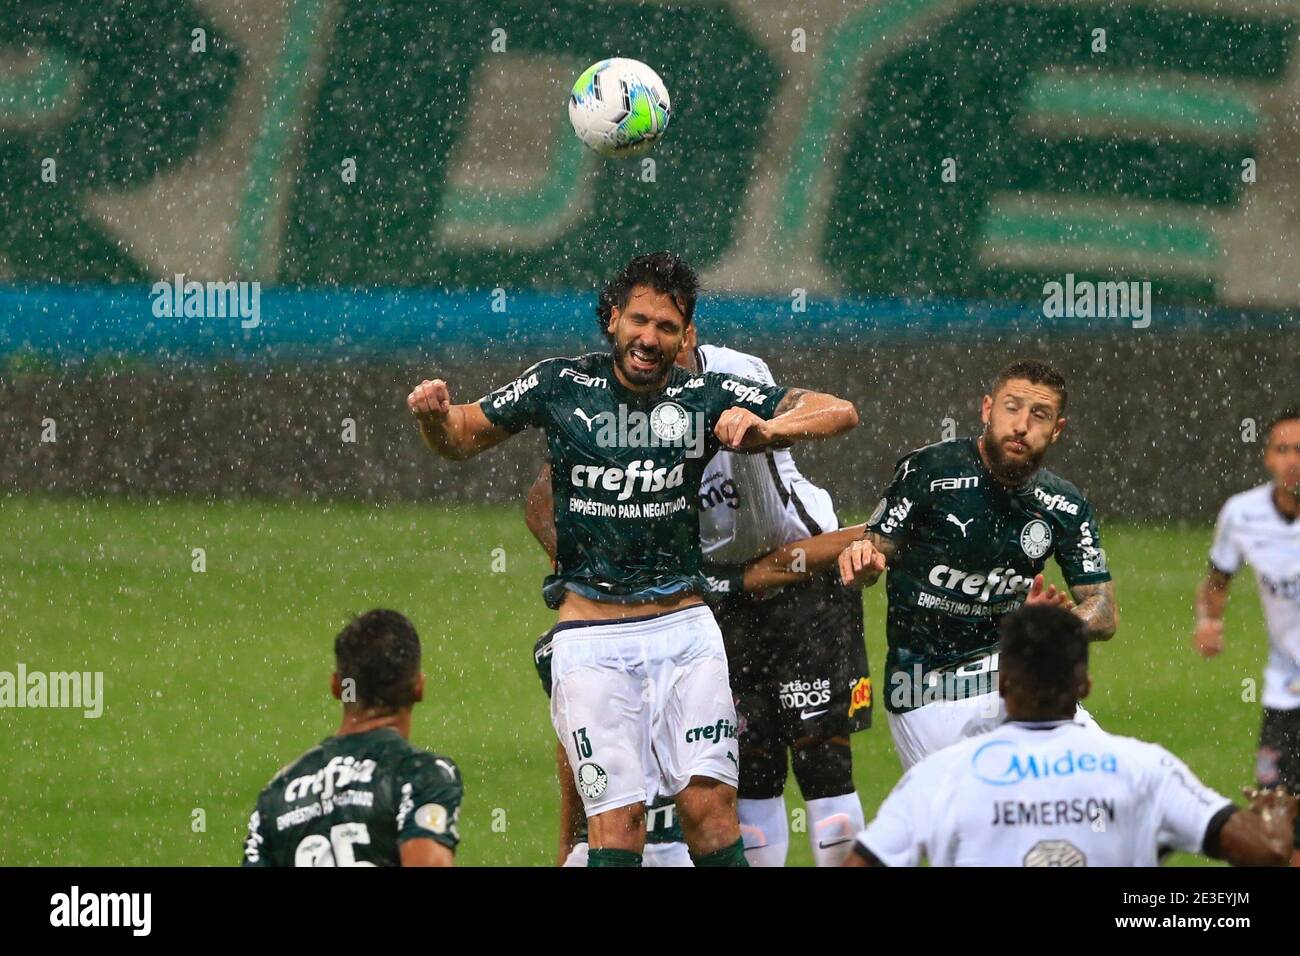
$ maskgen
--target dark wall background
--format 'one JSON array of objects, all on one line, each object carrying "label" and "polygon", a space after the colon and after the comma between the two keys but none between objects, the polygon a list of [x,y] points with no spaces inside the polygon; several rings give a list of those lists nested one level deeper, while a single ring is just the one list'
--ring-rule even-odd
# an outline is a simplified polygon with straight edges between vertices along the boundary
[{"label": "dark wall background", "polygon": [[[470,463],[445,463],[425,450],[403,401],[411,386],[436,372],[450,381],[456,401],[469,401],[525,368],[530,357],[501,361],[455,352],[420,362],[149,367],[143,363],[8,369],[0,379],[0,484],[7,491],[76,495],[332,498],[443,502],[518,501],[535,473],[544,447],[539,435],[526,434]],[[1163,336],[1137,331],[1081,337],[1001,337],[949,342],[886,341],[875,347],[830,347],[783,352],[778,346],[740,344],[765,356],[780,381],[827,390],[856,401],[863,424],[847,438],[802,448],[798,457],[805,473],[831,490],[842,509],[860,514],[873,505],[899,453],[942,436],[944,417],[956,419],[958,435],[978,431],[978,401],[988,380],[1010,356],[1047,355],[1066,373],[1071,388],[1070,423],[1050,465],[1085,490],[1105,519],[1209,520],[1225,496],[1263,480],[1259,461],[1265,423],[1278,408],[1300,404],[1300,331],[1250,333],[1225,327],[1213,332]],[[1254,443],[1243,441],[1243,419],[1256,419],[1260,433]],[[54,420],[58,441],[40,442],[45,419]],[[356,443],[342,441],[345,418],[356,420]]]}]

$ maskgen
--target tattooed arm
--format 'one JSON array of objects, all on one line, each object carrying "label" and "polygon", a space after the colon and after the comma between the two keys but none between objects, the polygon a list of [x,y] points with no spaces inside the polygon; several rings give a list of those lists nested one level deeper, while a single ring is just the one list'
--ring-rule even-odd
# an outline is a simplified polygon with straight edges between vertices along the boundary
[{"label": "tattooed arm", "polygon": [[1115,599],[1113,582],[1106,581],[1102,583],[1074,585],[1070,586],[1070,593],[1075,603],[1074,612],[1086,623],[1089,641],[1104,641],[1109,639],[1116,633],[1119,618],[1117,605]]}]

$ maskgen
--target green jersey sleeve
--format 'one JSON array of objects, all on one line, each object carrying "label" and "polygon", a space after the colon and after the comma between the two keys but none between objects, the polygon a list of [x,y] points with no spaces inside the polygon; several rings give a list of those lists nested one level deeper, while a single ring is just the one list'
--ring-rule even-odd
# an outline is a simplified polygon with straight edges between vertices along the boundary
[{"label": "green jersey sleeve", "polygon": [[459,843],[458,816],[463,793],[463,782],[457,766],[447,758],[421,752],[408,757],[399,768],[397,782],[400,789],[397,817],[398,845],[411,839],[430,838],[454,851]]},{"label": "green jersey sleeve", "polygon": [[267,819],[263,811],[263,802],[260,797],[257,806],[250,816],[241,865],[245,867],[268,867],[273,865],[269,859],[270,845],[268,841]]},{"label": "green jersey sleeve", "polygon": [[1102,547],[1099,523],[1087,500],[1081,502],[1078,516],[1065,522],[1062,536],[1055,550],[1055,558],[1068,585],[1082,585],[1106,582],[1111,580],[1104,551]]},{"label": "green jersey sleeve", "polygon": [[738,407],[750,410],[766,421],[776,416],[776,409],[789,390],[787,387],[723,373],[705,372],[705,377],[708,384],[707,401],[708,426],[710,430],[716,425],[718,419],[727,408]]},{"label": "green jersey sleeve", "polygon": [[901,540],[908,536],[919,503],[927,492],[918,450],[905,456],[898,462],[894,476],[866,523],[867,531],[877,533],[888,539]]},{"label": "green jersey sleeve", "polygon": [[529,368],[514,380],[493,390],[480,399],[478,403],[491,423],[513,434],[530,427],[543,427],[546,423],[547,400],[553,384],[556,360],[545,360]]}]

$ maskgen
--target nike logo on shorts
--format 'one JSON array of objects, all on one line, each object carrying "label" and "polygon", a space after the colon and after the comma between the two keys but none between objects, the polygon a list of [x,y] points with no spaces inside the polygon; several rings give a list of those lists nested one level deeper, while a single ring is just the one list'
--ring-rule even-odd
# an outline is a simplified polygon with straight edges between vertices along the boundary
[{"label": "nike logo on shorts", "polygon": [[828,712],[828,710],[825,709],[811,712],[807,711],[801,711],[801,720],[807,720],[819,716]]},{"label": "nike logo on shorts", "polygon": [[852,837],[846,838],[829,842],[819,841],[818,845],[820,849],[827,849],[850,842],[855,838]]}]

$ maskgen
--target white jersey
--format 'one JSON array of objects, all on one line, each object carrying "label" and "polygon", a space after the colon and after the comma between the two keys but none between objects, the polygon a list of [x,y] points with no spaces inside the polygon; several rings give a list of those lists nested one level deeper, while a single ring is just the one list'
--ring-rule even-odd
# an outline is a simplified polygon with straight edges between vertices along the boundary
[{"label": "white jersey", "polygon": [[875,819],[859,834],[857,842],[887,866],[917,866],[923,856],[936,866],[1153,866],[1164,848],[1200,853],[1211,824],[1220,825],[1231,812],[1232,802],[1202,785],[1184,763],[1160,746],[1103,732],[1098,726],[1069,721],[1041,723],[1008,722],[996,730],[938,751],[910,769],[883,803]]},{"label": "white jersey", "polygon": [[1269,659],[1266,667],[1262,703],[1269,709],[1294,709],[1300,706],[1300,520],[1289,521],[1278,511],[1273,499],[1273,484],[1266,484],[1230,497],[1220,512],[1209,562],[1222,573],[1235,574],[1244,562],[1253,566],[1266,619],[1270,645]]},{"label": "white jersey", "polygon": [[[801,475],[789,450],[774,450],[759,454],[717,453],[706,466],[700,488],[700,540],[706,562],[742,564],[798,539],[838,529],[838,521],[829,494]],[[767,384],[776,384],[764,360],[736,350],[704,344],[695,350],[699,370],[739,375]]]}]

